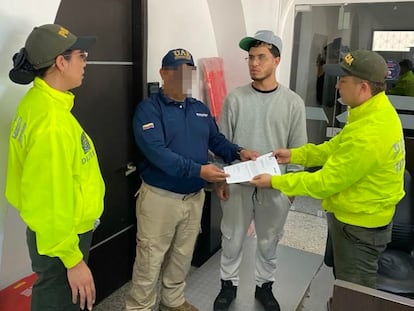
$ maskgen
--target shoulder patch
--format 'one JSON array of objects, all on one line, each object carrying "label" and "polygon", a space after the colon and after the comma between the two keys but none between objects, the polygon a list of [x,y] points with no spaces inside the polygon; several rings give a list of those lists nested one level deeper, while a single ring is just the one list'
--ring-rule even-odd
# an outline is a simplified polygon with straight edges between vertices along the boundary
[{"label": "shoulder patch", "polygon": [[85,154],[88,153],[91,149],[91,147],[89,141],[85,132],[82,132],[81,137],[81,142],[82,148]]}]

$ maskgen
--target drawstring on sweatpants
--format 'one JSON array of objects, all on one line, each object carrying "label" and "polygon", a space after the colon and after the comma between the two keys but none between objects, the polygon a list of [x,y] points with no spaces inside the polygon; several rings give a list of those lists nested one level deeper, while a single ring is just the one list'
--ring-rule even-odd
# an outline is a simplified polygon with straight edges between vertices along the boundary
[{"label": "drawstring on sweatpants", "polygon": [[255,187],[253,192],[252,195],[252,202],[253,206],[255,206],[255,202],[257,202],[259,206],[260,205],[262,204],[258,197],[258,189],[259,188]]}]

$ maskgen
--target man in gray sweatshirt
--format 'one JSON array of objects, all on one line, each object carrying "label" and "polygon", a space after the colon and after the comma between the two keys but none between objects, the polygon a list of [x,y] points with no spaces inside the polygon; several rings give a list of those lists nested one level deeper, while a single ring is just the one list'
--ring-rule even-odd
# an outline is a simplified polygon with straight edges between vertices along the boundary
[{"label": "man in gray sweatshirt", "polygon": [[[280,61],[282,42],[280,38],[267,30],[260,30],[252,37],[243,38],[238,45],[249,54],[247,58],[252,83],[235,89],[226,97],[220,119],[220,131],[232,142],[242,146],[248,146],[262,154],[270,152],[277,148],[299,147],[307,142],[305,108],[303,100],[295,93],[277,82],[275,73]],[[226,311],[236,296],[239,279],[239,270],[242,257],[242,246],[250,223],[254,220],[257,237],[256,264],[256,284],[255,297],[263,306],[265,311],[279,311],[280,307],[272,292],[272,285],[275,280],[276,260],[276,249],[283,232],[283,228],[292,200],[281,193],[270,189],[258,189],[248,183],[230,185],[223,183],[216,187],[222,205],[223,215],[221,226],[222,236],[221,275],[221,290],[214,302],[214,311]],[[301,166],[285,165],[280,167],[282,173],[300,170]]]}]

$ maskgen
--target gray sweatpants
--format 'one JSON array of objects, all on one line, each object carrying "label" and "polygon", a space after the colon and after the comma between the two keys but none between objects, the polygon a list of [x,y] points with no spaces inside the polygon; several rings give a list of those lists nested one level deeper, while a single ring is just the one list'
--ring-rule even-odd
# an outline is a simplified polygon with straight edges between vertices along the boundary
[{"label": "gray sweatpants", "polygon": [[290,207],[290,203],[287,197],[276,190],[272,189],[256,189],[249,185],[230,184],[230,198],[226,201],[221,201],[223,216],[221,224],[222,240],[221,271],[221,279],[226,280],[231,280],[237,287],[239,280],[239,271],[242,258],[242,248],[249,225],[253,219],[257,236],[256,263],[256,269],[255,276],[257,285],[260,286],[264,283],[276,280],[274,276],[276,269],[276,249],[279,241],[283,234],[283,229],[287,216]]}]

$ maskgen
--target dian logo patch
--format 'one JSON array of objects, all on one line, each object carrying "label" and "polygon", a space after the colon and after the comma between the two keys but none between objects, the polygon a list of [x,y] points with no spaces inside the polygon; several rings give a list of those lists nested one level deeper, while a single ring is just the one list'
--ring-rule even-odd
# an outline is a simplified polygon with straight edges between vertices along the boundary
[{"label": "dian logo patch", "polygon": [[88,153],[91,149],[91,147],[87,136],[85,132],[82,132],[81,136],[81,140],[82,148],[85,154]]}]

